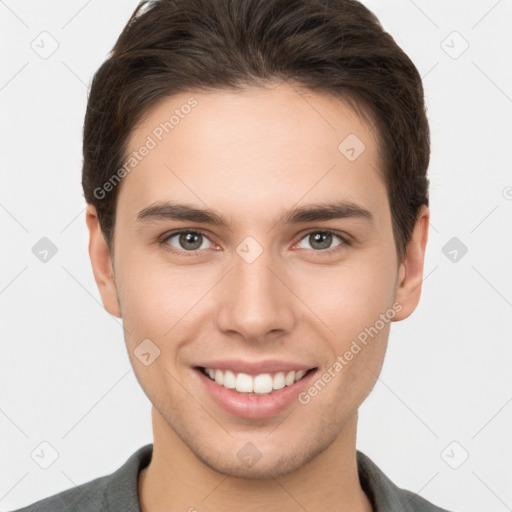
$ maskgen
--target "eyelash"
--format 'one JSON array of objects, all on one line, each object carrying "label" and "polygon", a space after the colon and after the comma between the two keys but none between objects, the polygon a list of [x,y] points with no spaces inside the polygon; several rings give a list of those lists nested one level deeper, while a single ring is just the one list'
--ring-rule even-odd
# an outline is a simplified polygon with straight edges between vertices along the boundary
[{"label": "eyelash", "polygon": [[[160,239],[160,244],[164,246],[164,249],[173,254],[189,257],[198,256],[204,249],[199,249],[191,251],[177,250],[166,242],[173,237],[184,233],[189,234],[200,234],[209,240],[208,235],[200,229],[184,229],[164,234]],[[313,254],[321,256],[330,255],[342,249],[346,246],[350,246],[351,244],[348,238],[333,230],[321,230],[317,229],[315,230],[311,230],[303,234],[297,243],[298,243],[311,234],[330,234],[340,238],[342,243],[332,248],[318,251],[312,250]]]}]

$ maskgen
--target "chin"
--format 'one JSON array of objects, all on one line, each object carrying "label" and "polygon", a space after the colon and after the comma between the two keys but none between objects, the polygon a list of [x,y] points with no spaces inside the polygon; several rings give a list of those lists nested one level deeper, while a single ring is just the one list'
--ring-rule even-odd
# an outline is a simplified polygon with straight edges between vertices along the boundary
[{"label": "chin", "polygon": [[231,477],[249,479],[271,479],[281,477],[293,472],[299,470],[329,447],[337,436],[333,435],[332,439],[317,437],[314,442],[306,446],[299,441],[299,446],[279,444],[269,446],[259,449],[249,441],[245,442],[237,442],[238,447],[241,443],[241,448],[237,447],[235,458],[229,455],[230,448],[214,453],[210,448],[203,445],[199,451],[191,447],[195,454],[205,465],[218,472]]},{"label": "chin", "polygon": [[225,453],[220,454],[220,459],[213,461],[208,458],[201,458],[202,462],[213,470],[230,477],[252,480],[277,478],[283,476],[296,470],[303,466],[305,462],[303,456],[276,454],[270,461],[268,454],[266,457],[262,454],[261,458],[253,463],[238,460],[235,462],[231,459],[227,459]]}]

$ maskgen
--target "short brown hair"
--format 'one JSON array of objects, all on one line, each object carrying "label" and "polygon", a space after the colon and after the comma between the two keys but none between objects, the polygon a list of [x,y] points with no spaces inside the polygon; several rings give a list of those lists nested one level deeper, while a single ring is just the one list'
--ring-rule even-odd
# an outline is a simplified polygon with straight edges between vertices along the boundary
[{"label": "short brown hair", "polygon": [[99,195],[97,191],[122,167],[125,160],[129,136],[144,114],[159,101],[174,94],[191,90],[227,89],[289,80],[315,92],[331,94],[351,104],[360,113],[367,112],[377,129],[384,178],[386,184],[398,257],[402,261],[421,206],[428,203],[428,185],[427,172],[430,156],[430,136],[421,78],[414,64],[384,29],[375,15],[356,0],[158,0],[141,2],[126,25],[108,58],[97,71],[92,81],[84,123],[82,184],[86,201],[96,207],[102,231],[110,250],[113,246],[116,205],[120,187],[112,187],[108,194]]}]

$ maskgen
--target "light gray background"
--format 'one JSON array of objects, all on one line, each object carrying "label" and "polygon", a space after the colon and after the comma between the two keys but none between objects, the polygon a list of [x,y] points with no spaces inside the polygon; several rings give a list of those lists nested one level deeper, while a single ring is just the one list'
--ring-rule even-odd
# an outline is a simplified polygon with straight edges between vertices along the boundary
[{"label": "light gray background", "polygon": [[[431,180],[431,225],[422,299],[416,312],[405,322],[393,324],[386,362],[373,392],[361,408],[358,448],[368,454],[394,482],[450,510],[498,512],[512,510],[512,374],[509,367],[512,360],[512,170],[510,149],[512,144],[512,1],[365,0],[395,39],[412,58],[424,79],[432,135]],[[0,67],[1,149],[0,223],[1,227],[0,306],[1,322],[0,395],[0,510],[16,508],[115,470],[139,447],[151,441],[150,405],[131,371],[119,321],[103,310],[88,259],[81,180],[81,133],[89,82],[138,2],[90,1],[45,2],[0,0],[1,63]],[[31,251],[42,237],[49,237],[59,251],[44,264]],[[454,236],[469,249],[466,255],[445,255],[442,248]],[[48,442],[59,455],[47,470],[39,466],[52,462],[52,450],[41,442]]]}]

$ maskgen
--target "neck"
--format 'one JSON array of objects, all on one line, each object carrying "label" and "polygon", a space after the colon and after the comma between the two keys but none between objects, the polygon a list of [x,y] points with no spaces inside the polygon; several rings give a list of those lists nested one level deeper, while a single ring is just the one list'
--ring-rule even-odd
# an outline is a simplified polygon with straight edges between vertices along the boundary
[{"label": "neck", "polygon": [[207,465],[192,452],[165,422],[153,407],[153,454],[151,462],[140,474],[138,488],[142,512],[170,512],[197,511],[206,512],[222,510],[226,512],[266,510],[294,511],[299,510],[330,510],[338,512],[372,512],[371,504],[361,487],[358,475],[355,444],[356,438],[357,414],[350,419],[336,440],[316,457],[297,470],[276,478],[256,479],[233,477],[219,472]]}]

